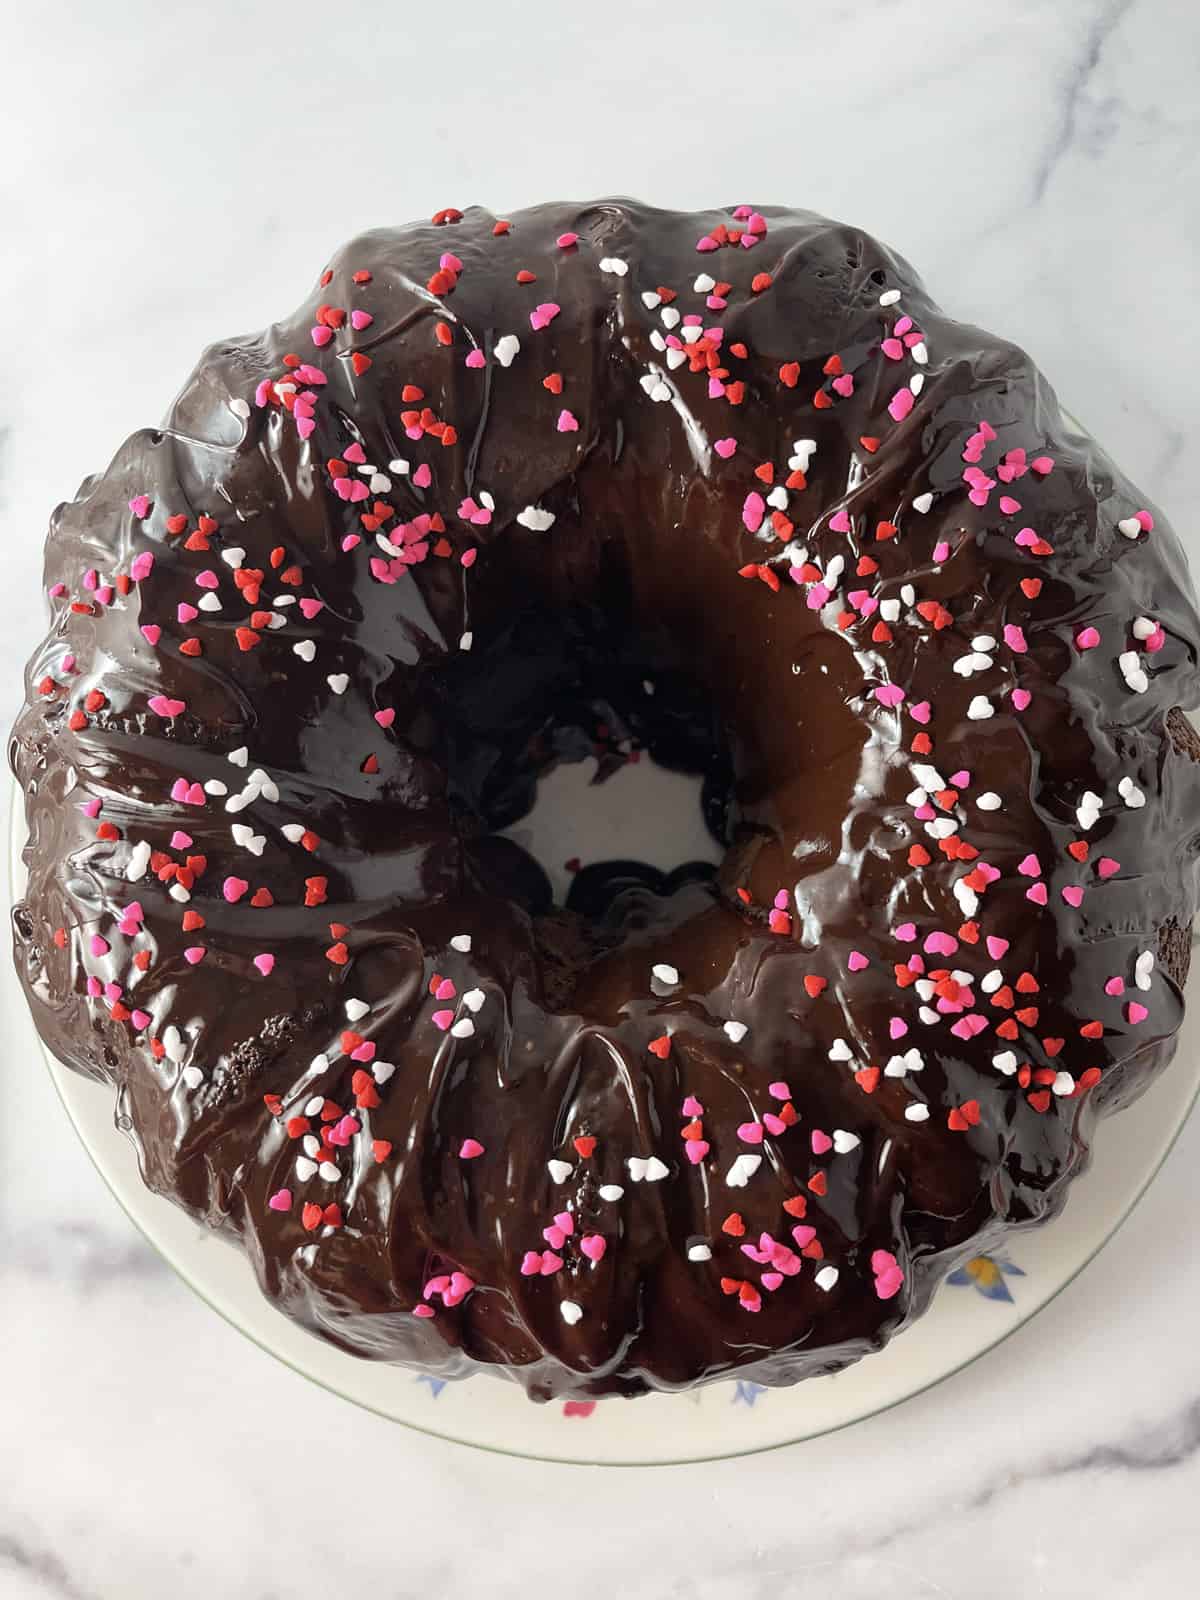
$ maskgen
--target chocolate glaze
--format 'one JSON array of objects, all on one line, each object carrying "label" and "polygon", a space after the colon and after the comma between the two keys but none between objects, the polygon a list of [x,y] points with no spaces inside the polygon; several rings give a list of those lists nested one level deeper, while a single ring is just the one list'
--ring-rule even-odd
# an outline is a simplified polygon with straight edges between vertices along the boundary
[{"label": "chocolate glaze", "polygon": [[[539,1398],[674,1388],[732,1373],[782,1385],[860,1358],[921,1312],[948,1268],[1060,1207],[1101,1110],[1129,1101],[1172,1055],[1193,910],[1200,778],[1177,707],[1197,700],[1200,627],[1178,542],[1155,512],[1153,532],[1119,530],[1143,502],[1101,451],[1071,427],[1023,351],[941,314],[906,263],[860,232],[802,212],[676,214],[621,200],[531,208],[497,234],[491,213],[363,234],[296,315],[256,336],[211,346],[159,430],[137,433],[52,521],[45,560],[53,623],[31,662],[10,756],[27,801],[29,890],[14,914],[17,965],[42,1038],[67,1064],[111,1084],[149,1185],[241,1243],[266,1293],[289,1315],[346,1350],[451,1376],[499,1369]],[[729,849],[717,878],[584,885],[581,911],[550,907],[535,864],[494,833],[529,807],[538,771],[594,741],[600,720],[616,729],[616,760],[636,744],[704,777],[707,813]],[[348,1112],[379,1060],[395,1065],[334,1155],[338,1178],[299,1177],[287,1123],[316,1095]],[[895,973],[935,936],[924,965],[973,975],[966,1008],[921,1022],[917,986]],[[784,500],[791,529],[742,516],[763,462],[784,482],[799,439],[817,446]],[[766,1232],[792,1250],[798,1195],[818,1243],[774,1289],[742,1248]],[[946,817],[996,875],[968,918],[952,886],[978,863],[947,859],[924,823]],[[238,787],[258,768],[278,787],[231,816],[219,792],[198,805],[172,800],[177,779]],[[361,516],[390,504],[420,560],[394,579]],[[301,440],[284,382],[288,352],[318,368],[311,437]],[[724,332],[719,352],[692,372],[674,310]],[[549,1275],[519,1270],[563,1211],[574,1227]],[[783,1078],[799,1123],[751,1145],[736,1130],[780,1109]],[[981,421],[996,431],[975,459],[994,486],[973,504],[963,470]],[[154,868],[199,854],[189,899],[173,898]],[[914,814],[921,761],[957,792]],[[1006,1048],[1033,1074],[1071,1073],[1072,1095],[993,1065]],[[431,976],[454,982],[448,1008],[473,1036],[438,1029]],[[686,1096],[701,1101],[705,1159],[685,1159]],[[425,407],[458,436],[406,438],[404,415]],[[364,461],[392,480],[360,502],[340,497]],[[872,1083],[868,1072],[916,1045],[923,1067]],[[922,338],[895,360],[880,347],[903,315]],[[428,1283],[457,1270],[474,1286],[450,1307]],[[997,641],[975,676],[954,670],[981,634]],[[310,336],[324,304],[348,313],[319,348]],[[998,482],[1014,449],[1054,463]],[[726,1183],[739,1152],[763,1157],[744,1188]],[[346,1028],[377,1047],[374,1063],[348,1060]],[[1132,649],[1148,678],[1134,694],[1117,658]],[[661,1181],[633,1181],[628,1158],[663,1162]],[[1154,653],[1130,632],[1139,616],[1162,626]],[[909,415],[888,403],[916,375],[924,379]],[[1137,955],[1159,954],[1148,989],[1134,987]],[[132,883],[140,840],[164,855]],[[554,512],[549,530],[515,521],[530,506]],[[1053,548],[1039,557],[1014,537],[1027,526]],[[824,604],[813,577],[844,556]],[[324,904],[303,904],[313,875],[328,879]],[[1101,802],[1086,830],[1076,812],[1089,789]],[[584,1233],[606,1240],[594,1265],[578,1248]],[[1029,1005],[1010,1045],[994,1030]],[[341,1208],[306,1228],[304,1203]],[[982,1019],[974,1038],[951,1032],[964,1013]],[[677,988],[651,978],[657,962],[679,970]],[[277,597],[323,601],[311,619]],[[791,925],[766,916],[785,889]]]}]

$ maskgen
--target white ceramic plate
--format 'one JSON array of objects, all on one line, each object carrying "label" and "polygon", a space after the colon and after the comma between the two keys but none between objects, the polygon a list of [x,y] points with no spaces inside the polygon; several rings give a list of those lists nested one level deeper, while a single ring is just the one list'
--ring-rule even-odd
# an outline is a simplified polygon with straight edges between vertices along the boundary
[{"label": "white ceramic plate", "polygon": [[[481,1448],[532,1457],[601,1464],[653,1464],[710,1459],[763,1450],[833,1431],[895,1405],[963,1368],[1027,1321],[1077,1275],[1126,1218],[1167,1155],[1200,1089],[1200,975],[1189,986],[1192,1002],[1174,1065],[1133,1107],[1099,1129],[1094,1167],[1074,1185],[1065,1214],[1047,1227],[1014,1235],[1005,1257],[979,1258],[947,1282],[927,1314],[886,1349],[841,1373],[778,1391],[743,1382],[723,1382],[686,1395],[534,1405],[515,1384],[485,1377],[449,1384],[404,1369],[362,1361],[324,1344],[289,1322],[260,1295],[244,1256],[142,1186],[131,1144],[113,1125],[112,1091],[82,1079],[45,1052],[50,1072],[78,1134],[121,1205],[150,1242],[206,1302],[267,1351],[332,1392],[405,1425]],[[526,842],[537,839],[539,859],[565,860],[576,853],[580,834],[594,841],[616,827],[622,854],[668,869],[688,855],[711,851],[698,821],[681,850],[682,779],[645,772],[630,789],[623,776],[587,793],[585,769],[579,765],[554,774],[535,811],[511,832]],[[24,881],[19,857],[25,829],[18,795],[11,834],[14,884]],[[639,828],[640,817],[671,816],[670,830]]]}]

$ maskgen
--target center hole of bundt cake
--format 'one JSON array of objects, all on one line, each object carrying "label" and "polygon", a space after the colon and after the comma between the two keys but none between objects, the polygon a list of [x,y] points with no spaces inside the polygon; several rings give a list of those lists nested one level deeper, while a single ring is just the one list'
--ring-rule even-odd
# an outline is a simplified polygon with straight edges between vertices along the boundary
[{"label": "center hole of bundt cake", "polygon": [[446,772],[472,872],[479,885],[520,905],[537,922],[538,943],[560,960],[577,963],[636,934],[663,931],[707,907],[715,894],[716,869],[728,844],[734,777],[730,742],[695,667],[681,659],[665,631],[635,625],[628,608],[609,596],[609,602],[552,608],[533,603],[474,641],[470,655],[452,665],[444,703],[451,731]]}]

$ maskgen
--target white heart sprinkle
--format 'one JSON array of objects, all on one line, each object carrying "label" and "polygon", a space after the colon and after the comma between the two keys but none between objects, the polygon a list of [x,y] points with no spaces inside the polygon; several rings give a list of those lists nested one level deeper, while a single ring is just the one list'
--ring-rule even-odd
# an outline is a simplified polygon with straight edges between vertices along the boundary
[{"label": "white heart sprinkle", "polygon": [[325,1182],[334,1182],[341,1178],[340,1169],[330,1161],[322,1161],[318,1168],[319,1175]]},{"label": "white heart sprinkle", "polygon": [[470,630],[460,635],[459,646],[460,651],[467,652],[471,650],[473,639],[473,634]]},{"label": "white heart sprinkle", "polygon": [[126,870],[127,881],[135,882],[140,881],[148,867],[152,851],[150,844],[146,841],[140,841],[132,847]]},{"label": "white heart sprinkle", "polygon": [[622,1198],[624,1191],[623,1186],[615,1184],[601,1185],[598,1191],[599,1197],[606,1202],[614,1202]]},{"label": "white heart sprinkle", "polygon": [[845,1062],[853,1059],[853,1054],[850,1047],[844,1039],[839,1038],[834,1040],[828,1053],[829,1059],[834,1061]]},{"label": "white heart sprinkle", "polygon": [[661,298],[656,291],[651,290],[642,292],[641,299],[645,307],[650,310],[655,309],[660,303]]},{"label": "white heart sprinkle", "polygon": [[835,1287],[839,1277],[839,1270],[831,1265],[827,1264],[818,1269],[814,1277],[815,1284],[823,1291],[827,1293]]},{"label": "white heart sprinkle", "polygon": [[407,459],[401,458],[395,458],[389,461],[388,466],[388,470],[400,476],[407,476],[410,472],[410,463]]},{"label": "white heart sprinkle", "polygon": [[315,1160],[319,1153],[321,1146],[321,1140],[314,1135],[308,1134],[303,1137],[301,1142],[303,1149],[309,1157]]},{"label": "white heart sprinkle", "polygon": [[657,963],[652,968],[652,978],[665,986],[677,986],[681,980],[678,970],[673,966],[663,963]]},{"label": "white heart sprinkle", "polygon": [[210,779],[205,782],[203,786],[206,793],[212,796],[220,798],[228,794],[228,786],[220,780],[214,779]]},{"label": "white heart sprinkle", "polygon": [[1136,517],[1122,518],[1118,523],[1118,529],[1127,539],[1133,539],[1139,536],[1143,530],[1140,520]]},{"label": "white heart sprinkle", "polygon": [[546,1163],[552,1181],[557,1184],[564,1183],[571,1174],[572,1168],[570,1164],[564,1161],[552,1158]]},{"label": "white heart sprinkle", "polygon": [[305,1182],[315,1176],[317,1169],[317,1165],[310,1157],[302,1155],[296,1158],[295,1165],[295,1172],[298,1179]]},{"label": "white heart sprinkle", "polygon": [[766,497],[766,503],[776,509],[786,510],[789,502],[788,492],[785,486],[777,484]]},{"label": "white heart sprinkle", "polygon": [[470,934],[460,934],[452,937],[449,942],[452,948],[461,953],[469,953],[472,946],[472,940]]},{"label": "white heart sprinkle", "polygon": [[476,1013],[481,1009],[485,1002],[486,996],[484,991],[479,988],[473,988],[462,995],[463,1002],[471,1012]]},{"label": "white heart sprinkle", "polygon": [[1001,797],[993,791],[987,791],[977,797],[976,803],[980,810],[989,812],[999,810],[1002,804]]},{"label": "white heart sprinkle", "polygon": [[994,714],[994,708],[989,700],[983,696],[975,696],[971,701],[967,710],[968,720],[985,720],[991,718]]},{"label": "white heart sprinkle", "polygon": [[473,1036],[475,1032],[475,1025],[470,1017],[463,1017],[456,1021],[449,1030],[451,1035],[457,1038],[467,1038]]},{"label": "white heart sprinkle", "polygon": [[169,893],[171,898],[180,903],[187,903],[191,897],[190,892],[178,883],[175,883],[170,886]]},{"label": "white heart sprinkle", "polygon": [[328,675],[326,680],[333,693],[340,696],[345,693],[349,683],[349,678],[346,673]]},{"label": "white heart sprinkle", "polygon": [[737,1020],[727,1020],[723,1025],[723,1030],[729,1039],[735,1044],[740,1043],[749,1031],[747,1025]]},{"label": "white heart sprinkle", "polygon": [[599,261],[600,271],[623,277],[628,273],[628,263],[618,258],[606,257]]},{"label": "white heart sprinkle", "polygon": [[661,319],[664,325],[669,329],[674,329],[679,323],[681,319],[681,313],[674,307],[668,305],[661,310]]},{"label": "white heart sprinkle", "polygon": [[381,1086],[388,1082],[395,1072],[395,1064],[387,1061],[376,1061],[372,1067],[372,1075],[376,1083]]},{"label": "white heart sprinkle", "polygon": [[306,662],[311,663],[316,657],[316,643],[310,639],[302,639],[293,645],[293,653],[298,657]]},{"label": "white heart sprinkle", "polygon": [[560,1304],[560,1313],[569,1326],[577,1324],[583,1315],[583,1308],[577,1303],[570,1300],[563,1300]]},{"label": "white heart sprinkle", "polygon": [[626,1162],[629,1172],[630,1180],[636,1184],[645,1180],[647,1165],[647,1159],[640,1157],[629,1157]]},{"label": "white heart sprinkle", "polygon": [[308,1117],[312,1117],[318,1115],[322,1110],[324,1106],[324,1096],[317,1095],[310,1098],[305,1104],[303,1108],[303,1114]]},{"label": "white heart sprinkle", "polygon": [[1017,1071],[1018,1061],[1014,1051],[1006,1050],[993,1055],[992,1064],[994,1068],[1006,1076],[1012,1076]]},{"label": "white heart sprinkle", "polygon": [[250,415],[250,407],[247,401],[239,396],[230,400],[228,404],[230,411],[242,420],[248,419]]},{"label": "white heart sprinkle", "polygon": [[835,1152],[839,1154],[845,1154],[851,1152],[860,1145],[861,1141],[858,1136],[846,1130],[836,1129],[833,1134],[833,1144]]},{"label": "white heart sprinkle", "polygon": [[543,508],[527,505],[516,517],[517,522],[524,527],[535,532],[547,531],[554,523],[556,519],[555,513]]},{"label": "white heart sprinkle", "polygon": [[369,488],[373,494],[380,495],[388,493],[392,487],[392,480],[385,474],[376,472],[372,474],[369,483]]},{"label": "white heart sprinkle", "polygon": [[244,563],[246,552],[244,548],[233,546],[222,549],[221,556],[222,560],[233,569],[238,570]]},{"label": "white heart sprinkle", "polygon": [[693,285],[694,292],[706,294],[715,288],[716,280],[710,275],[706,273],[701,273],[695,279]]},{"label": "white heart sprinkle", "polygon": [[305,830],[303,824],[293,823],[282,825],[281,831],[285,839],[292,843],[299,843],[303,837]]},{"label": "white heart sprinkle", "polygon": [[[502,367],[507,368],[511,365],[520,349],[520,342],[515,334],[505,334],[496,343],[493,351],[496,360]],[[396,471],[396,463],[392,462],[391,467]]]},{"label": "white heart sprinkle", "polygon": [[645,1182],[657,1182],[669,1176],[670,1168],[656,1156],[652,1156],[647,1160],[645,1168]]},{"label": "white heart sprinkle", "polygon": [[370,1008],[369,1004],[358,998],[351,998],[346,1000],[344,1008],[348,1019],[353,1022],[359,1020],[369,1012]]},{"label": "white heart sprinkle", "polygon": [[759,1154],[742,1153],[736,1157],[725,1177],[725,1181],[728,1187],[745,1187],[761,1165],[762,1158]]},{"label": "white heart sprinkle", "polygon": [[215,593],[209,591],[202,596],[198,603],[199,610],[208,612],[216,612],[222,609],[221,601]]},{"label": "white heart sprinkle", "polygon": [[1057,1096],[1067,1096],[1073,1094],[1075,1087],[1075,1079],[1071,1073],[1064,1071],[1058,1071],[1051,1085],[1052,1091]]},{"label": "white heart sprinkle", "polygon": [[704,1262],[712,1259],[712,1251],[710,1245],[699,1243],[687,1247],[687,1260],[695,1262]]},{"label": "white heart sprinkle", "polygon": [[923,515],[928,513],[933,503],[933,494],[929,492],[925,492],[915,497],[912,503],[914,510]]},{"label": "white heart sprinkle", "polygon": [[911,1102],[905,1109],[905,1120],[916,1123],[927,1121],[930,1115],[928,1106],[919,1102]]},{"label": "white heart sprinkle", "polygon": [[203,1081],[204,1075],[200,1068],[191,1064],[182,1069],[182,1078],[187,1087],[191,1089],[197,1089]]},{"label": "white heart sprinkle", "polygon": [[178,1027],[173,1024],[169,1024],[162,1033],[162,1043],[166,1054],[171,1061],[176,1064],[181,1064],[187,1051],[187,1045]]},{"label": "white heart sprinkle", "polygon": [[227,759],[230,763],[243,768],[247,765],[248,759],[248,747],[242,746],[228,753]]}]

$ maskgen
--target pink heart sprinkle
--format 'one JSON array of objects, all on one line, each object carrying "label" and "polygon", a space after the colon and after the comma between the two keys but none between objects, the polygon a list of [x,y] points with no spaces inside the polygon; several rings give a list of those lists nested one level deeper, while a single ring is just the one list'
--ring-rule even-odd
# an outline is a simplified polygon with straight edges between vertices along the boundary
[{"label": "pink heart sprinkle", "polygon": [[1003,634],[1004,641],[1015,653],[1025,653],[1028,648],[1023,630],[1017,625],[1009,623],[1004,625]]},{"label": "pink heart sprinkle", "polygon": [[857,950],[852,950],[848,956],[847,963],[848,967],[851,972],[858,972],[866,969],[869,965],[869,961],[867,957]]},{"label": "pink heart sprinkle", "polygon": [[1101,640],[1099,632],[1093,626],[1088,626],[1079,631],[1076,637],[1076,645],[1081,651],[1094,648],[1100,644]]},{"label": "pink heart sprinkle", "polygon": [[523,1256],[519,1271],[524,1276],[532,1276],[540,1274],[541,1268],[541,1254],[537,1251],[526,1251]]},{"label": "pink heart sprinkle", "polygon": [[1015,688],[1011,695],[1012,703],[1016,711],[1024,711],[1030,703],[1032,698],[1031,692],[1022,688]]},{"label": "pink heart sprinkle", "polygon": [[579,1243],[581,1252],[593,1262],[599,1262],[603,1257],[607,1248],[607,1242],[603,1236],[596,1234],[588,1234],[582,1236]]},{"label": "pink heart sprinkle", "polygon": [[228,903],[236,903],[249,889],[249,881],[233,876],[225,878],[222,888],[223,896]]},{"label": "pink heart sprinkle", "polygon": [[140,582],[147,578],[154,568],[155,558],[152,552],[143,552],[136,556],[131,564],[131,576],[134,581]]},{"label": "pink heart sprinkle", "polygon": [[579,431],[579,422],[570,410],[564,408],[560,411],[557,421],[557,429],[560,433]]},{"label": "pink heart sprinkle", "polygon": [[852,374],[843,373],[833,379],[831,387],[842,397],[848,397],[854,393],[854,379]]},{"label": "pink heart sprinkle", "polygon": [[1104,990],[1105,994],[1111,997],[1118,997],[1124,993],[1125,987],[1123,978],[1119,976],[1115,976],[1108,979],[1104,986]]},{"label": "pink heart sprinkle", "polygon": [[436,1011],[432,1014],[432,1021],[437,1028],[442,1031],[448,1030],[454,1021],[454,1014],[452,1010],[443,1009]]},{"label": "pink heart sprinkle", "polygon": [[1121,864],[1118,860],[1106,856],[1101,858],[1097,864],[1098,875],[1102,880],[1106,880],[1116,874],[1120,869]]},{"label": "pink heart sprinkle", "polygon": [[765,1112],[763,1116],[763,1124],[766,1130],[774,1137],[779,1137],[785,1132],[788,1125],[778,1116],[772,1112]]},{"label": "pink heart sprinkle", "polygon": [[685,1152],[689,1161],[694,1165],[698,1165],[709,1152],[710,1148],[708,1141],[702,1140],[685,1140]]},{"label": "pink heart sprinkle", "polygon": [[1021,509],[1021,503],[1011,496],[1004,495],[999,498],[999,505],[1002,512],[1007,515],[1013,515]]},{"label": "pink heart sprinkle", "polygon": [[762,496],[756,491],[750,491],[745,498],[742,510],[742,518],[745,528],[752,533],[756,533],[761,526],[766,510],[765,502]]},{"label": "pink heart sprinkle", "polygon": [[902,1019],[898,1017],[892,1017],[889,1022],[889,1035],[892,1040],[897,1040],[905,1036],[908,1030],[907,1023]]},{"label": "pink heart sprinkle", "polygon": [[432,472],[428,463],[421,463],[414,473],[412,479],[414,486],[421,488],[428,488],[432,483]]},{"label": "pink heart sprinkle", "polygon": [[935,545],[932,558],[934,563],[939,565],[945,563],[948,559],[950,555],[950,546],[948,541],[942,540]]},{"label": "pink heart sprinkle", "polygon": [[1127,1019],[1132,1024],[1137,1024],[1143,1021],[1148,1015],[1148,1009],[1139,1002],[1130,1000],[1127,1005]]},{"label": "pink heart sprinkle", "polygon": [[343,459],[354,465],[364,465],[367,459],[362,444],[354,440],[342,453]]},{"label": "pink heart sprinkle", "polygon": [[913,704],[908,710],[913,720],[923,725],[927,725],[931,718],[931,704],[927,701],[923,701]]},{"label": "pink heart sprinkle", "polygon": [[784,1102],[792,1098],[789,1085],[784,1080],[777,1080],[768,1085],[768,1092],[774,1098]]},{"label": "pink heart sprinkle", "polygon": [[848,533],[852,531],[852,525],[850,516],[844,507],[836,511],[830,519],[829,524],[831,531],[842,533]]},{"label": "pink heart sprinkle", "polygon": [[166,718],[173,718],[183,713],[186,708],[186,703],[182,700],[157,694],[149,698],[149,707],[156,715]]},{"label": "pink heart sprinkle", "polygon": [[989,956],[994,960],[1000,959],[1007,951],[1009,947],[1009,941],[1001,937],[990,935],[986,937],[986,946]]},{"label": "pink heart sprinkle", "polygon": [[809,1224],[801,1224],[791,1228],[792,1236],[798,1248],[802,1250],[816,1238],[816,1228]]},{"label": "pink heart sprinkle", "polygon": [[897,926],[894,937],[900,942],[910,943],[917,939],[917,931],[914,923],[906,922]]},{"label": "pink heart sprinkle", "polygon": [[554,1215],[554,1222],[563,1232],[568,1238],[574,1234],[574,1219],[571,1213],[566,1211],[562,1211]]},{"label": "pink heart sprinkle", "polygon": [[[315,421],[309,416],[297,416],[296,421],[296,429],[301,439],[307,439],[315,430]],[[432,1309],[425,1306],[417,1307],[417,1315],[433,1315]]]},{"label": "pink heart sprinkle", "polygon": [[268,1200],[268,1207],[274,1211],[285,1212],[290,1210],[293,1202],[293,1196],[291,1190],[285,1187],[272,1193]]},{"label": "pink heart sprinkle", "polygon": [[269,953],[263,953],[253,957],[253,963],[263,976],[269,976],[274,967],[276,959],[274,955]]},{"label": "pink heart sprinkle", "polygon": [[681,1109],[681,1115],[688,1118],[698,1117],[704,1115],[704,1109],[701,1103],[693,1095],[688,1095],[683,1101]]},{"label": "pink heart sprinkle", "polygon": [[316,324],[310,331],[310,335],[313,345],[320,348],[329,344],[333,337],[333,330],[323,324]]},{"label": "pink heart sprinkle", "polygon": [[1023,876],[1038,877],[1041,873],[1040,863],[1035,853],[1027,853],[1018,864],[1018,870]]},{"label": "pink heart sprinkle", "polygon": [[728,459],[734,455],[737,449],[737,440],[731,437],[725,437],[715,441],[713,448],[722,459]]},{"label": "pink heart sprinkle", "polygon": [[131,1014],[131,1019],[137,1031],[142,1031],[149,1026],[152,1020],[151,1015],[140,1009],[134,1009]]},{"label": "pink heart sprinkle", "polygon": [[476,349],[472,349],[465,358],[465,364],[467,368],[474,369],[483,368],[486,364],[486,358],[482,350]]},{"label": "pink heart sprinkle", "polygon": [[564,1231],[558,1227],[552,1225],[543,1229],[543,1237],[554,1250],[560,1249],[565,1242],[566,1235]]},{"label": "pink heart sprinkle", "polygon": [[395,719],[396,713],[394,708],[387,708],[374,713],[374,719],[381,728],[388,729],[393,725]]},{"label": "pink heart sprinkle", "polygon": [[763,1125],[755,1120],[738,1125],[737,1132],[738,1137],[744,1142],[757,1145],[762,1143],[764,1132]]},{"label": "pink heart sprinkle", "polygon": [[823,1130],[815,1129],[811,1133],[810,1140],[811,1148],[814,1155],[822,1155],[832,1148],[832,1139]]},{"label": "pink heart sprinkle", "polygon": [[561,1269],[563,1265],[563,1259],[549,1250],[541,1252],[541,1275],[551,1275]]},{"label": "pink heart sprinkle", "polygon": [[374,319],[372,314],[360,309],[354,309],[349,316],[352,328],[356,331],[361,331],[371,325]]},{"label": "pink heart sprinkle", "polygon": [[763,1273],[761,1279],[762,1286],[769,1291],[774,1291],[784,1282],[783,1275],[777,1271],[772,1270]]},{"label": "pink heart sprinkle", "polygon": [[199,614],[197,609],[186,602],[181,602],[177,607],[177,620],[181,623],[185,624],[195,619]]},{"label": "pink heart sprinkle", "polygon": [[155,624],[146,624],[141,626],[140,631],[150,645],[154,647],[158,645],[161,635],[161,629],[159,625]]},{"label": "pink heart sprinkle", "polygon": [[185,960],[191,965],[197,965],[204,958],[205,952],[204,947],[195,946],[185,948],[184,953]]},{"label": "pink heart sprinkle", "polygon": [[1061,890],[1062,900],[1077,910],[1081,904],[1084,894],[1083,888],[1077,886],[1066,886]]},{"label": "pink heart sprinkle", "polygon": [[878,702],[889,708],[898,707],[903,701],[905,697],[905,691],[899,685],[891,684],[885,684],[876,687],[873,691],[874,696]]},{"label": "pink heart sprinkle", "polygon": [[135,496],[128,501],[129,509],[136,518],[143,519],[148,515],[150,507],[150,498],[144,493]]},{"label": "pink heart sprinkle", "polygon": [[99,934],[93,934],[90,939],[90,947],[92,955],[97,957],[101,957],[109,953],[111,947],[107,941]]},{"label": "pink heart sprinkle", "polygon": [[460,1145],[459,1154],[460,1158],[466,1160],[476,1159],[484,1153],[484,1146],[473,1138],[466,1138]]},{"label": "pink heart sprinkle", "polygon": [[1048,892],[1045,884],[1040,882],[1034,884],[1026,893],[1026,899],[1040,906],[1046,906],[1048,899]]}]

